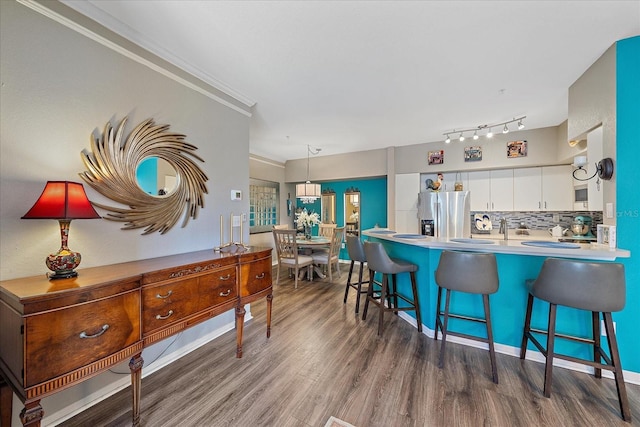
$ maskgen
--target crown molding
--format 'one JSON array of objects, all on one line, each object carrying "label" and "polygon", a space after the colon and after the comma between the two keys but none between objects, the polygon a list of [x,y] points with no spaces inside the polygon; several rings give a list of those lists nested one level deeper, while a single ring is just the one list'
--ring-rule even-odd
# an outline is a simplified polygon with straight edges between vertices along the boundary
[{"label": "crown molding", "polygon": [[[169,78],[211,99],[248,117],[252,116],[251,112],[231,102],[171,71],[94,31],[44,5],[34,0],[16,0],[21,4],[42,15],[47,17],[88,38]],[[131,38],[129,34],[120,36],[118,33],[103,26],[107,30],[123,38],[183,71],[193,76],[206,84],[250,108],[256,103],[234,91],[230,88],[201,72],[199,73],[176,58],[166,59],[169,54],[156,53],[156,49],[148,47],[136,41],[135,37]],[[99,10],[87,2],[72,3],[74,7],[68,6],[65,2],[60,2],[71,9],[86,16],[94,22],[102,26],[93,17],[92,12],[85,12],[85,10]],[[101,11],[95,13],[106,16]],[[78,7],[81,3],[83,6]]]}]

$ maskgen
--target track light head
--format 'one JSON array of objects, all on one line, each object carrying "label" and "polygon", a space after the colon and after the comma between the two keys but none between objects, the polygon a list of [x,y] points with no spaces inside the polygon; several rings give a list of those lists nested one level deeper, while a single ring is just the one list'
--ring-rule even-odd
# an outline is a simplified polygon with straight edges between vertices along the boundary
[{"label": "track light head", "polygon": [[486,135],[487,138],[492,138],[494,134],[493,133],[491,128],[490,128]]},{"label": "track light head", "polygon": [[449,134],[446,134],[446,138],[444,142],[447,144],[449,144],[451,142],[451,138],[450,138]]},{"label": "track light head", "polygon": [[502,133],[505,134],[509,132],[509,128],[508,128],[507,124],[505,124],[503,129]]},{"label": "track light head", "polygon": [[475,131],[473,135],[473,140],[478,140],[479,138],[478,133],[477,135],[477,131]]},{"label": "track light head", "polygon": [[459,141],[462,142],[465,140],[465,137],[464,137],[462,132],[461,132],[459,137]]},{"label": "track light head", "polygon": [[525,128],[525,125],[522,123],[522,119],[519,120],[517,125],[519,130],[521,130]]}]

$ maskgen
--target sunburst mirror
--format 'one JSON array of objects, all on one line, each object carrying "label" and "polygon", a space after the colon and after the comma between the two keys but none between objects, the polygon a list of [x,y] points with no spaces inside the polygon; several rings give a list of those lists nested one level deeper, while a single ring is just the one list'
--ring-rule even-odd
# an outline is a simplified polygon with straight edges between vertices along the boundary
[{"label": "sunburst mirror", "polygon": [[186,135],[169,132],[169,125],[156,125],[152,119],[148,119],[138,125],[125,139],[124,130],[128,118],[126,116],[115,129],[107,122],[103,135],[92,137],[91,151],[84,149],[81,155],[87,170],[80,173],[81,178],[94,189],[104,196],[127,207],[116,207],[95,203],[93,205],[108,212],[104,218],[125,223],[122,229],[133,229],[144,228],[143,235],[155,232],[165,233],[170,229],[182,218],[182,227],[186,226],[190,217],[196,220],[199,208],[204,208],[204,196],[207,192],[206,182],[208,178],[195,161],[205,161],[193,152],[198,148],[185,141]]}]

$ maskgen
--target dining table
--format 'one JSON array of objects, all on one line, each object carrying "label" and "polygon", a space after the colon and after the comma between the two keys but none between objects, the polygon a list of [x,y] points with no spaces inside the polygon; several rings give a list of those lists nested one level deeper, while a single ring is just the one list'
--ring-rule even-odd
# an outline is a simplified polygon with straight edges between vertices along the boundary
[{"label": "dining table", "polygon": [[[330,239],[322,236],[312,236],[309,240],[303,236],[298,236],[296,239],[296,243],[299,249],[303,253],[306,255],[310,255],[313,249],[319,249],[324,248],[328,249],[330,244]],[[320,266],[314,264],[313,271],[322,279],[326,278],[326,276],[322,271]],[[308,279],[310,280],[313,278],[309,277]]]}]

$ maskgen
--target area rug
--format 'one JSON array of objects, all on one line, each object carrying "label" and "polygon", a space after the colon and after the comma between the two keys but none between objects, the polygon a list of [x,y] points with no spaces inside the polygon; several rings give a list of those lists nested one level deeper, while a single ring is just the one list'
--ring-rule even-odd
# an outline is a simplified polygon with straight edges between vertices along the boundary
[{"label": "area rug", "polygon": [[339,419],[335,417],[331,416],[328,420],[324,427],[356,427],[351,424],[345,421]]}]

